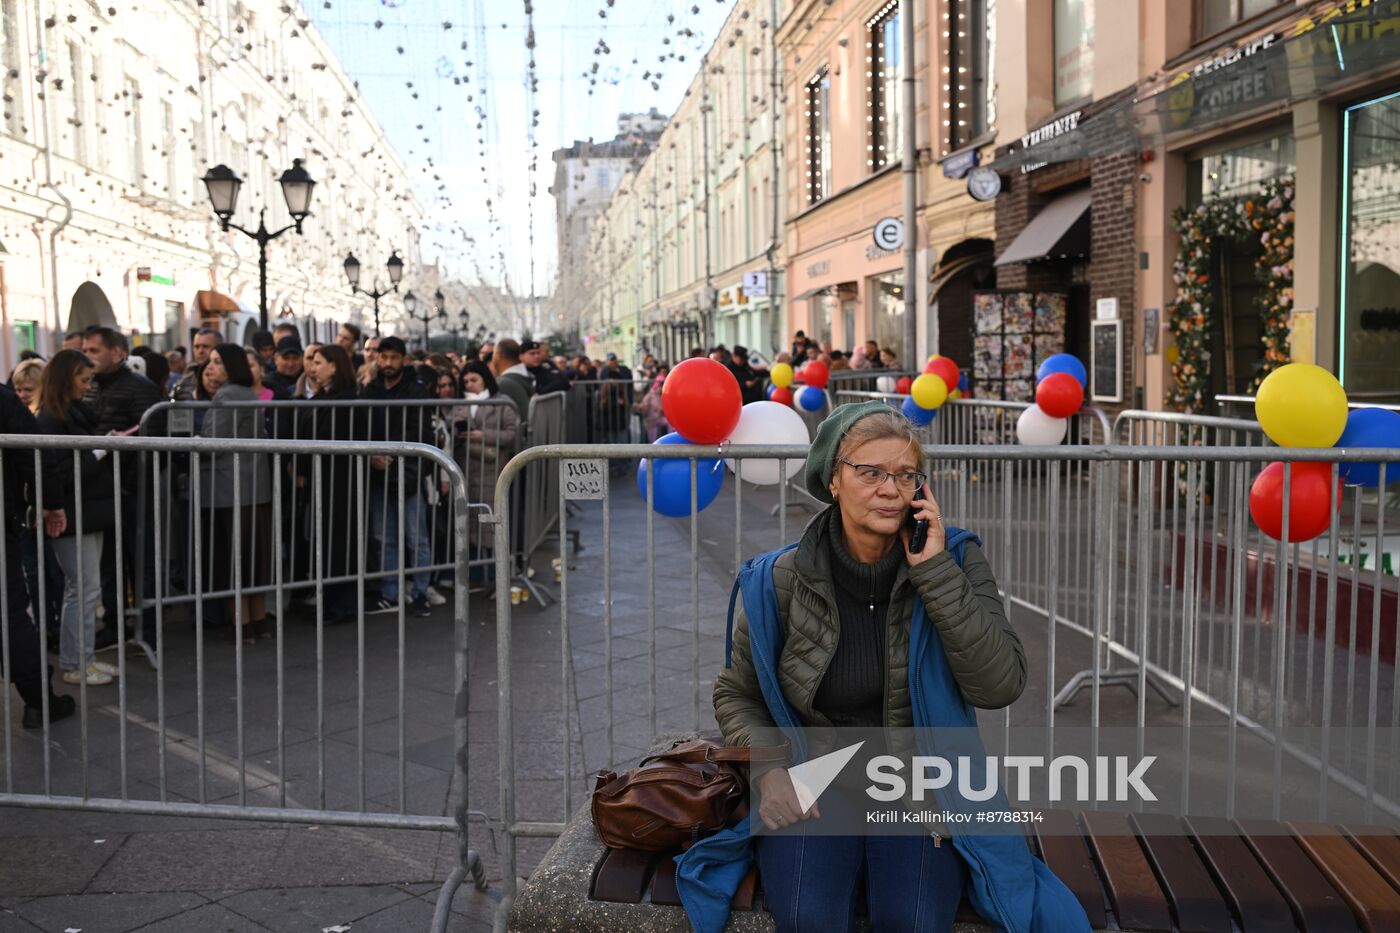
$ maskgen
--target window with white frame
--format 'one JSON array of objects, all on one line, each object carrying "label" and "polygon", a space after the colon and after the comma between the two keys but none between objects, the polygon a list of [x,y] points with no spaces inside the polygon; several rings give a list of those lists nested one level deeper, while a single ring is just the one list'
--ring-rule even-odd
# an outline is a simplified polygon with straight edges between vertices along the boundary
[{"label": "window with white frame", "polygon": [[831,129],[829,109],[830,93],[830,81],[827,69],[823,68],[807,83],[805,91],[806,147],[806,199],[809,204],[817,203],[831,193]]},{"label": "window with white frame", "polygon": [[867,74],[869,81],[869,121],[868,166],[874,172],[901,160],[902,155],[902,116],[903,104],[901,90],[902,51],[901,24],[897,0],[890,0],[867,23]]},{"label": "window with white frame", "polygon": [[1091,96],[1092,90],[1094,46],[1094,0],[1055,0],[1053,9],[1054,89],[1054,106],[1060,107]]}]

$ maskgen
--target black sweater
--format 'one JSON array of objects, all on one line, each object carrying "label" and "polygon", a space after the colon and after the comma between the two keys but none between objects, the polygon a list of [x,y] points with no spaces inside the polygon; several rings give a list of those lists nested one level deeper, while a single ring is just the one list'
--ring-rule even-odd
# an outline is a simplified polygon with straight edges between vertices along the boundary
[{"label": "black sweater", "polygon": [[839,628],[836,648],[830,664],[814,696],[814,708],[838,727],[882,727],[886,663],[886,622],[891,594],[898,571],[905,559],[902,546],[898,542],[882,560],[873,564],[861,563],[849,554],[844,546],[839,509],[831,509],[828,521],[833,581],[838,613]]}]

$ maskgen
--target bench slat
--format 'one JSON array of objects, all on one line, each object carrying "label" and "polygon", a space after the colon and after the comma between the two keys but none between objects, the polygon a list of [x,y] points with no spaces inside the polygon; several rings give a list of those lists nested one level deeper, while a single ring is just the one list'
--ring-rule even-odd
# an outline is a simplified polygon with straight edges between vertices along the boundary
[{"label": "bench slat", "polygon": [[1400,891],[1400,838],[1387,831],[1379,830],[1375,827],[1349,826],[1342,827],[1351,838],[1353,844],[1367,857],[1378,872],[1396,889]]},{"label": "bench slat", "polygon": [[621,903],[635,904],[641,901],[658,854],[638,850],[620,849],[608,849],[594,876],[591,896],[593,900]]},{"label": "bench slat", "polygon": [[651,903],[657,905],[681,906],[675,880],[676,872],[676,867],[672,857],[665,857],[658,862],[654,871],[651,889]]},{"label": "bench slat", "polygon": [[1289,905],[1232,824],[1227,819],[1216,817],[1188,817],[1185,821],[1197,844],[1199,853],[1221,887],[1245,933],[1293,933],[1295,927],[1293,915]]},{"label": "bench slat", "polygon": [[1124,814],[1101,811],[1085,811],[1082,815],[1087,837],[1106,879],[1106,886],[1121,928],[1159,933],[1172,933],[1174,926],[1166,898]]},{"label": "bench slat", "polygon": [[1310,822],[1289,822],[1288,826],[1302,847],[1343,896],[1360,919],[1362,928],[1371,933],[1389,933],[1400,928],[1400,895],[1375,870],[1367,859],[1344,837],[1336,834],[1334,828],[1326,824]]},{"label": "bench slat", "polygon": [[1045,822],[1033,824],[1043,860],[1076,897],[1083,907],[1093,929],[1103,929],[1107,926],[1103,888],[1072,813],[1060,810],[1045,810]]},{"label": "bench slat", "polygon": [[1247,845],[1276,884],[1289,904],[1299,928],[1305,931],[1328,931],[1354,929],[1357,921],[1347,903],[1292,837],[1280,834],[1280,824],[1261,820],[1235,820],[1235,824]]},{"label": "bench slat", "polygon": [[1183,834],[1181,825],[1175,817],[1165,814],[1131,814],[1129,820],[1138,832],[1144,847],[1155,868],[1173,907],[1179,929],[1184,933],[1229,933],[1232,927],[1230,913],[1224,899],[1190,840]]}]

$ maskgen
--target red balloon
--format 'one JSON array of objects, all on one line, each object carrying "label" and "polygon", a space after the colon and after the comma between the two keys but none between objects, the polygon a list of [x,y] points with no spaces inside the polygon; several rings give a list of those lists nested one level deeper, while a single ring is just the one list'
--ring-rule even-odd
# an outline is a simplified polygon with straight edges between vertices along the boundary
[{"label": "red balloon", "polygon": [[801,380],[806,385],[825,389],[829,380],[829,367],[825,364],[814,360],[804,366],[801,373]]},{"label": "red balloon", "polygon": [[958,387],[960,372],[959,367],[951,358],[944,356],[938,356],[928,362],[925,367],[924,373],[938,375],[945,383],[950,393]]},{"label": "red balloon", "polygon": [[1083,405],[1084,397],[1083,387],[1074,376],[1067,373],[1053,373],[1041,380],[1036,389],[1036,404],[1051,418],[1068,418],[1076,414]]},{"label": "red balloon", "polygon": [[[1327,463],[1308,462],[1291,464],[1289,483],[1290,500],[1288,542],[1308,541],[1328,530],[1333,514],[1341,509],[1342,485],[1340,476],[1334,486],[1331,480],[1332,465]],[[1249,501],[1250,514],[1263,533],[1276,540],[1281,539],[1283,532],[1283,500],[1285,463],[1273,461],[1262,471],[1251,486]]]},{"label": "red balloon", "polygon": [[672,429],[694,444],[717,444],[727,439],[739,421],[742,407],[742,394],[736,379],[730,370],[718,362],[707,358],[686,359],[673,368],[663,384],[662,393],[663,412]]},{"label": "red balloon", "polygon": [[794,395],[790,388],[786,387],[777,387],[768,400],[791,407],[793,403]]},{"label": "red balloon", "polygon": [[906,376],[898,379],[896,386],[896,393],[904,395],[909,395],[912,389],[913,380],[912,377]]}]

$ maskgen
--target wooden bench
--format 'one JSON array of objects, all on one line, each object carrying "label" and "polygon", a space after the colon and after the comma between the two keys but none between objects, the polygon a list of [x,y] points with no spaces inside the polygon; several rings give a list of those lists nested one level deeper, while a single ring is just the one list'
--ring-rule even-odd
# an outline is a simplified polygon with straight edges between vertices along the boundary
[{"label": "wooden bench", "polygon": [[[1095,929],[1195,933],[1298,931],[1389,933],[1400,930],[1400,836],[1376,827],[1342,826],[1101,812],[1046,811],[1046,822],[1034,825],[1028,843],[1033,853],[1044,860],[1080,900]],[[510,928],[524,930],[687,929],[675,889],[674,864],[670,856],[604,848],[596,837],[586,807],[579,812],[518,899]],[[772,920],[762,908],[762,881],[752,869],[734,900],[730,931],[772,930]],[[526,915],[539,908],[541,889],[551,889],[547,900],[569,902],[568,923],[536,924]],[[960,931],[987,930],[965,902],[958,918]],[[561,884],[560,865],[568,863],[571,883]]]}]

